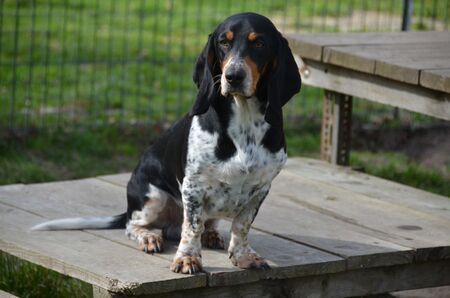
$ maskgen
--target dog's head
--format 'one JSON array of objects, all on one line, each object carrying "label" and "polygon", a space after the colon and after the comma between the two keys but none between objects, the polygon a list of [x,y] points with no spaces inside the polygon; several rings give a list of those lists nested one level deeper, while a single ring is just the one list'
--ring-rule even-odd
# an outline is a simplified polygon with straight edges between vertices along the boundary
[{"label": "dog's head", "polygon": [[253,13],[242,13],[230,17],[220,24],[213,33],[209,35],[208,41],[196,63],[193,78],[199,90],[191,115],[197,115],[206,112],[213,101],[226,98],[230,95],[245,98],[249,98],[255,96],[259,99],[267,102],[265,114],[265,120],[272,125],[279,125],[282,120],[281,108],[292,96],[300,90],[301,81],[298,69],[287,41],[275,27],[270,20],[263,16]]}]

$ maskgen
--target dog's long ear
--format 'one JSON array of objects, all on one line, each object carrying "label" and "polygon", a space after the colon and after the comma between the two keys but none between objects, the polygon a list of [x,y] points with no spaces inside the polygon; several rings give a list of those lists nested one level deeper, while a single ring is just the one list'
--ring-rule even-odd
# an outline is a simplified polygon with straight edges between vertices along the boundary
[{"label": "dog's long ear", "polygon": [[215,66],[216,58],[214,47],[214,34],[210,34],[208,40],[208,41],[199,57],[198,58],[195,67],[193,75],[193,79],[198,88],[198,92],[196,100],[190,112],[191,116],[205,113],[208,109],[211,103],[211,101],[216,92],[214,89],[214,85],[213,76]]},{"label": "dog's long ear", "polygon": [[268,78],[267,91],[268,105],[265,114],[265,120],[270,124],[274,126],[282,125],[282,107],[289,101],[292,96],[300,91],[301,83],[301,79],[297,65],[288,44],[287,40],[278,31],[278,47],[272,67],[272,75]]}]

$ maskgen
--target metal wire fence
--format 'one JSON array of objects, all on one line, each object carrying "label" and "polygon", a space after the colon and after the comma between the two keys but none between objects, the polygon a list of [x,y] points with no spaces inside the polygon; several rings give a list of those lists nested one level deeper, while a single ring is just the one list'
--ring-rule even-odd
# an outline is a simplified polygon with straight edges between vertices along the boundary
[{"label": "metal wire fence", "polygon": [[[66,127],[136,123],[163,123],[174,120],[188,111],[196,92],[191,76],[193,65],[205,42],[208,34],[226,17],[236,12],[253,11],[268,16],[282,32],[361,31],[401,31],[403,0],[299,0],[295,1],[281,0],[264,1],[256,0],[239,1],[171,0],[0,0],[0,129],[15,131],[27,130],[32,128],[47,129]],[[414,0],[411,30],[449,30],[449,0]],[[321,92],[313,88],[304,88],[301,94],[290,103],[286,110],[287,118],[292,123],[306,117],[320,116]]]}]

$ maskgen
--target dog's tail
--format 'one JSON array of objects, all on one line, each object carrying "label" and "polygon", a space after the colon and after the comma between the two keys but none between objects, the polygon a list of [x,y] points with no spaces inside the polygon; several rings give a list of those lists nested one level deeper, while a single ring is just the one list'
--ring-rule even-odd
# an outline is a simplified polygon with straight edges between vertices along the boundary
[{"label": "dog's tail", "polygon": [[93,229],[121,229],[125,228],[127,216],[127,212],[119,215],[106,217],[88,217],[84,218],[80,217],[76,218],[70,218],[58,219],[49,221],[33,226],[30,230],[70,230]]}]

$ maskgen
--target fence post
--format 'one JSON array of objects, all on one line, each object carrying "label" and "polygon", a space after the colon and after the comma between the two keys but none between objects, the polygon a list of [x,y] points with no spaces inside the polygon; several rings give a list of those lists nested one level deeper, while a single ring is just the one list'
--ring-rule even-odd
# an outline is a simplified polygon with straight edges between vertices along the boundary
[{"label": "fence post", "polygon": [[408,31],[410,30],[413,13],[413,0],[404,0],[403,3],[402,23],[401,28],[402,31]]},{"label": "fence post", "polygon": [[[412,18],[413,14],[413,0],[403,0],[402,22],[401,26],[401,30],[404,31],[409,31],[411,27]],[[393,111],[393,117],[398,120],[400,116],[399,108],[395,107]]]}]

